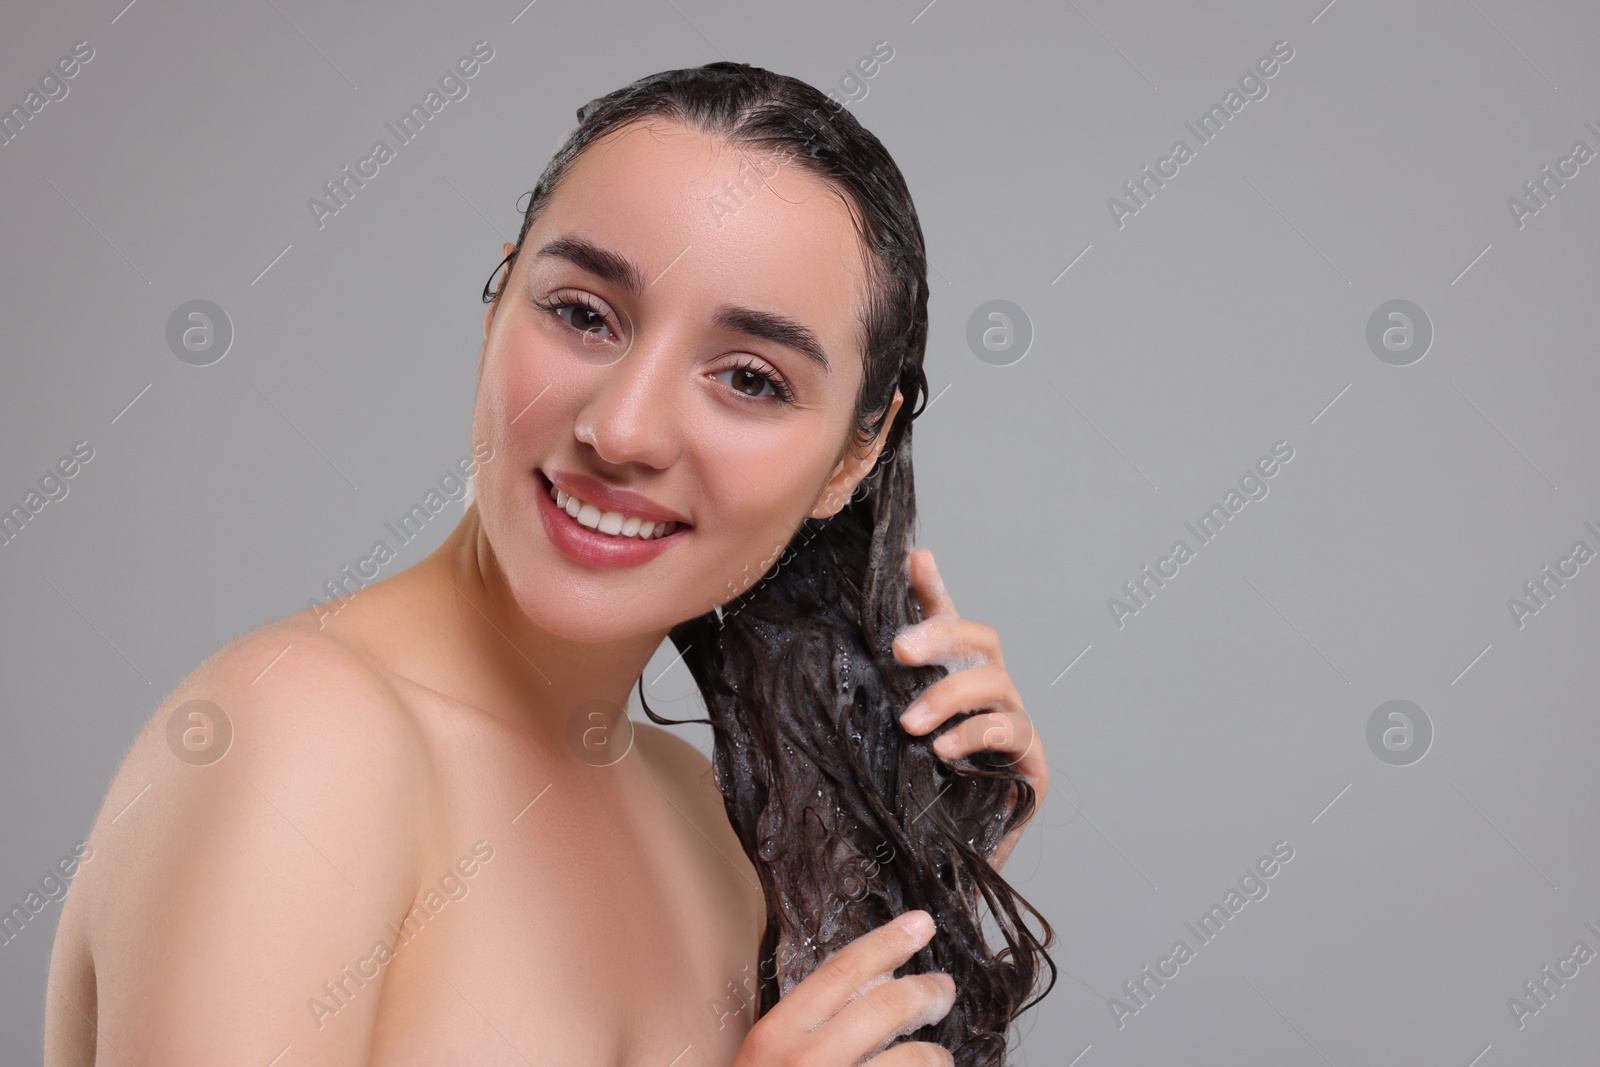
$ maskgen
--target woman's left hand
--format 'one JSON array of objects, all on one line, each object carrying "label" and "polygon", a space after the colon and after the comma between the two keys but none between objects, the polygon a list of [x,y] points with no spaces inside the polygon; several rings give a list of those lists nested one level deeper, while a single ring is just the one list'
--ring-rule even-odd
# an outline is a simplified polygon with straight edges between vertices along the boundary
[{"label": "woman's left hand", "polygon": [[[911,734],[925,735],[955,715],[988,708],[988,713],[971,716],[939,737],[932,746],[934,752],[946,761],[984,750],[999,751],[1031,783],[1036,794],[1035,813],[1048,792],[1048,770],[1042,745],[1004,664],[997,632],[987,625],[959,617],[927,547],[918,547],[910,555],[911,584],[923,613],[923,620],[900,631],[892,646],[897,661],[907,664],[941,664],[950,672],[923,692],[901,717],[902,726]],[[1026,822],[1007,833],[998,846],[990,863],[998,872],[1024,830]]]}]

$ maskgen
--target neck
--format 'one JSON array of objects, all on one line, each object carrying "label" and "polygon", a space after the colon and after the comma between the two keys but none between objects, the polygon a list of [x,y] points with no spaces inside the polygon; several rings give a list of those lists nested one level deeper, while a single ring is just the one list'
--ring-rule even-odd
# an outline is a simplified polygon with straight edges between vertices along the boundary
[{"label": "neck", "polygon": [[477,507],[472,505],[456,528],[430,556],[395,578],[409,581],[436,623],[429,627],[430,658],[444,669],[448,695],[467,700],[494,714],[512,717],[554,739],[564,735],[570,720],[587,701],[602,701],[626,710],[631,689],[666,636],[666,630],[638,634],[603,643],[576,642],[535,625],[519,605],[480,522]]}]

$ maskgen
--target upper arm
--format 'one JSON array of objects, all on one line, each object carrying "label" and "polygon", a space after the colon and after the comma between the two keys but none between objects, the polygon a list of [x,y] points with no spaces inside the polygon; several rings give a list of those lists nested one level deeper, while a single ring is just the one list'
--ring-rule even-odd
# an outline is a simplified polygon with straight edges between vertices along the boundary
[{"label": "upper arm", "polygon": [[[101,1063],[268,1063],[291,1045],[294,1064],[364,1063],[383,970],[356,983],[345,976],[380,943],[393,942],[384,926],[410,907],[417,884],[418,830],[427,818],[427,750],[385,683],[326,638],[296,633],[286,637],[248,636],[206,663],[168,698],[139,736],[113,783],[89,842],[95,853],[75,888],[94,968]],[[224,716],[233,736],[221,758],[193,749],[209,727],[221,738]],[[265,675],[259,672],[288,641],[292,648]]]}]

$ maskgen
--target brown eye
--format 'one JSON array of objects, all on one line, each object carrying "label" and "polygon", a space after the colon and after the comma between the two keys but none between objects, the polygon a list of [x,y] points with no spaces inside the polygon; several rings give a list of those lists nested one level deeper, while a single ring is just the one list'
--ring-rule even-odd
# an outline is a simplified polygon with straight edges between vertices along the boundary
[{"label": "brown eye", "polygon": [[[793,402],[793,392],[781,376],[754,363],[745,362],[718,372],[718,376],[731,375],[731,380],[727,383],[736,391],[752,399],[786,403]],[[763,392],[770,385],[772,393]]]},{"label": "brown eye", "polygon": [[[559,316],[570,326],[583,332],[594,332],[601,328],[609,329],[603,315],[592,309],[581,304],[567,303],[558,305],[555,313]],[[574,321],[562,315],[562,310],[571,310],[578,321]]]},{"label": "brown eye", "polygon": [[579,294],[575,294],[573,298],[561,300],[552,299],[531,301],[535,307],[553,315],[567,327],[579,333],[597,335],[602,328],[611,332],[611,339],[617,339],[616,331],[612,330],[603,310]]}]

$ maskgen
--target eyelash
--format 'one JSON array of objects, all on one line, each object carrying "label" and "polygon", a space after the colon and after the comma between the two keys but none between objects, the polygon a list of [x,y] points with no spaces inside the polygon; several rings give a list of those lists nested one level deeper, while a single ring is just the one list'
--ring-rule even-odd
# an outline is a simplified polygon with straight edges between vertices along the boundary
[{"label": "eyelash", "polygon": [[[545,300],[533,299],[532,304],[537,308],[553,315],[568,329],[578,333],[590,332],[575,327],[561,317],[558,310],[571,307],[583,309],[602,319],[607,328],[615,336],[616,332],[602,309],[585,294],[576,291],[568,297],[556,300],[555,295]],[[775,395],[767,398],[740,394],[749,400],[759,402],[768,401],[781,404],[794,403],[793,389],[782,376],[748,360],[744,360],[719,372],[719,374],[731,371],[753,373],[772,386]]]},{"label": "eyelash", "polygon": [[751,372],[762,378],[774,388],[774,396],[770,398],[755,397],[744,394],[749,400],[760,401],[769,399],[776,403],[787,404],[794,402],[793,390],[782,377],[748,361],[742,361],[738,364],[717,373],[736,372]]},{"label": "eyelash", "polygon": [[548,300],[533,299],[532,303],[535,307],[552,314],[567,328],[579,333],[591,332],[574,327],[557,313],[558,309],[570,307],[581,308],[604,320],[605,325],[615,336],[617,332],[612,326],[603,309],[588,296],[580,292],[574,292],[569,298],[557,299],[555,293]]}]

